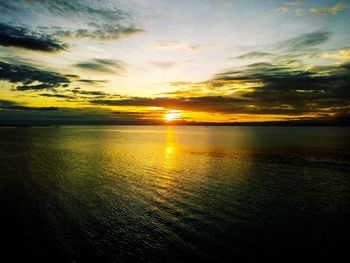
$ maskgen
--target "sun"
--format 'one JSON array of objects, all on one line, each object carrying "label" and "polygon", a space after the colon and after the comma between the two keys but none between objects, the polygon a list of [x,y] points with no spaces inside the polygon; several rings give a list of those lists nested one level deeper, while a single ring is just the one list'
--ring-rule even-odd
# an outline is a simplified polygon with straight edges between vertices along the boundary
[{"label": "sun", "polygon": [[178,110],[172,110],[168,111],[165,115],[164,118],[166,122],[170,122],[175,120],[179,120],[181,116],[181,112]]}]

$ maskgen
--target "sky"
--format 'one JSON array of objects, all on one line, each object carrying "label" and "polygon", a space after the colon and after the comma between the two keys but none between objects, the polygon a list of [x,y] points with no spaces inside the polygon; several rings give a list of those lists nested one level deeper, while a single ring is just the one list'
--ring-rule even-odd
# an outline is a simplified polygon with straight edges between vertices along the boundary
[{"label": "sky", "polygon": [[133,123],[244,122],[334,119],[350,116],[350,1],[307,0],[303,1],[262,0],[118,0],[83,1],[59,0],[0,0],[0,123],[60,123]]}]

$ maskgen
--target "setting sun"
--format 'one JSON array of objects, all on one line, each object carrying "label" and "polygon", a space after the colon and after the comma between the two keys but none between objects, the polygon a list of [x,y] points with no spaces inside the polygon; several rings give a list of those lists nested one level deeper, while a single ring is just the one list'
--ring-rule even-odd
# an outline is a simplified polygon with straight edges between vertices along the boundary
[{"label": "setting sun", "polygon": [[349,172],[350,168],[350,0],[197,0],[183,1],[161,0],[0,0],[0,212],[1,236],[3,240],[1,258],[10,258],[14,262],[140,262],[188,262],[195,261],[230,262],[232,257],[238,261],[296,261],[302,258],[340,262],[348,256],[350,204]]},{"label": "setting sun", "polygon": [[170,111],[169,111],[165,114],[164,119],[167,121],[165,122],[169,122],[171,121],[180,119],[181,115],[181,112],[177,110],[172,110]]}]

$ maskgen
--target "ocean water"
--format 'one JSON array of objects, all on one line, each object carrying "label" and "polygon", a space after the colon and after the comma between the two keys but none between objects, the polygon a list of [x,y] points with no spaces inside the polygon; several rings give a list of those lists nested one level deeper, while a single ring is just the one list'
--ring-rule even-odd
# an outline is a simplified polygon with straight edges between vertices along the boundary
[{"label": "ocean water", "polygon": [[66,126],[39,128],[0,128],[0,199],[1,253],[14,259],[38,262],[132,262],[136,261],[157,262],[182,262],[190,260],[209,261],[259,261],[266,259],[285,261],[289,259],[339,259],[348,252],[350,241],[350,146],[350,128],[324,127],[172,127],[150,126]]}]

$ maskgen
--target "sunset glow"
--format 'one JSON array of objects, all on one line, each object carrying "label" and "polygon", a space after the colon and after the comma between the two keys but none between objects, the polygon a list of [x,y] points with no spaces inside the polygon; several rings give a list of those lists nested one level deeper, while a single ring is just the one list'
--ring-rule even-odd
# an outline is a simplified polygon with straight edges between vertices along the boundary
[{"label": "sunset glow", "polygon": [[181,115],[181,112],[180,111],[172,110],[173,111],[169,111],[168,114],[167,112],[164,118],[167,122],[170,122],[175,120],[179,120]]},{"label": "sunset glow", "polygon": [[350,138],[350,0],[40,0],[0,0],[0,199],[2,235],[2,258],[14,262],[122,262],[290,262],[309,261],[342,262],[349,254]]},{"label": "sunset glow", "polygon": [[30,124],[45,122],[60,123],[109,123],[114,124],[131,123],[135,124],[171,122],[180,118],[179,113],[173,113],[174,109],[182,111],[182,122],[247,122],[336,119],[348,115],[350,102],[348,95],[350,36],[348,28],[350,7],[348,3],[328,1],[248,1],[184,1],[116,1],[112,0],[94,1],[29,1],[25,0],[11,1],[0,0],[0,120],[5,124],[22,124],[24,120]]}]

